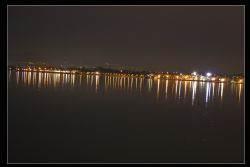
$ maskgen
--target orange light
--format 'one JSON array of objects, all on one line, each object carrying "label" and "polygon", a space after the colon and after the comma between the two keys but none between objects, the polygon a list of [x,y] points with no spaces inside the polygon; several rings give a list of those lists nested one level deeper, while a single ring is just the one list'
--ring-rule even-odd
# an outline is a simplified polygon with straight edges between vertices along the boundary
[{"label": "orange light", "polygon": [[223,78],[221,78],[220,81],[224,82],[226,80]]}]

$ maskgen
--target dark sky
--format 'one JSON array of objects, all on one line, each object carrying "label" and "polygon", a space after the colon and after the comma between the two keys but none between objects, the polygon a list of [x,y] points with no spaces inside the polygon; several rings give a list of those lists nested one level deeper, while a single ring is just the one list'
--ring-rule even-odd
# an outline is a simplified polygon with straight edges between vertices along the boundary
[{"label": "dark sky", "polygon": [[97,65],[105,66],[105,62],[113,66],[137,67],[142,69],[162,71],[176,71],[191,72],[195,70],[199,72],[228,73],[243,73],[244,69],[244,6],[8,6],[8,56],[9,64],[15,64],[21,62],[45,62],[49,64]]}]

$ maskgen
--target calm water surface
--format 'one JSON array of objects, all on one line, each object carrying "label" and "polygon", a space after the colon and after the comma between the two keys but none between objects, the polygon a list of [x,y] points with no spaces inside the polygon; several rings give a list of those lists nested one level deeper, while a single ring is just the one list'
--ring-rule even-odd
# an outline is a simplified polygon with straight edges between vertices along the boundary
[{"label": "calm water surface", "polygon": [[9,162],[32,162],[36,163],[65,162],[92,163],[113,162],[124,163],[132,162],[193,163],[239,163],[244,161],[244,84],[216,83],[189,81],[183,81],[137,78],[116,77],[101,75],[84,75],[26,72],[10,71],[9,76],[8,90],[9,142]]}]

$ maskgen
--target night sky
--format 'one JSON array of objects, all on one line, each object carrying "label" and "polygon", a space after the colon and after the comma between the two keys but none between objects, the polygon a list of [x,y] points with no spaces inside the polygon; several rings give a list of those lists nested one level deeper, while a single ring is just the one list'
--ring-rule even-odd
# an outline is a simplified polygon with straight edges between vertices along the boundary
[{"label": "night sky", "polygon": [[104,66],[109,63],[111,67],[133,67],[140,69],[163,71],[191,72],[195,69],[197,72],[228,73],[244,73],[244,6],[8,6],[8,60],[10,65],[22,62],[45,62],[48,64],[67,64],[71,65]]}]

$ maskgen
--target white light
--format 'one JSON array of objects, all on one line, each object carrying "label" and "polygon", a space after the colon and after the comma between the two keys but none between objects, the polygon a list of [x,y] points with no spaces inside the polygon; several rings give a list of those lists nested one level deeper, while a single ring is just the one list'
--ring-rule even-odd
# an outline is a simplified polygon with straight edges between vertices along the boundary
[{"label": "white light", "polygon": [[206,76],[209,77],[212,75],[212,74],[208,72],[207,74],[206,72]]},{"label": "white light", "polygon": [[197,72],[193,72],[192,74],[196,76],[197,74]]}]

